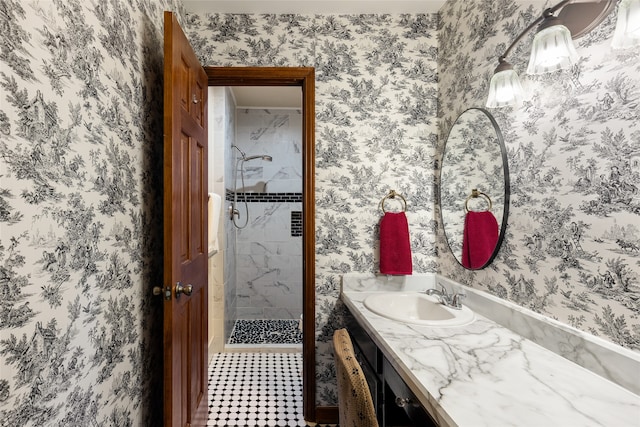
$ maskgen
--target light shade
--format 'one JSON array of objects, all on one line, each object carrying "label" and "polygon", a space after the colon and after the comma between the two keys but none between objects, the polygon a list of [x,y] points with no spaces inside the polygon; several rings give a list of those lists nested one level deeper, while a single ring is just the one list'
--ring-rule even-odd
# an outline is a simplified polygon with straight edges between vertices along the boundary
[{"label": "light shade", "polygon": [[519,105],[523,98],[523,90],[518,76],[509,63],[505,61],[500,63],[491,79],[490,84],[489,93],[486,105],[489,108],[496,108]]},{"label": "light shade", "polygon": [[538,31],[534,37],[529,64],[527,70],[527,74],[540,74],[568,68],[578,60],[578,55],[573,44],[570,31],[563,25],[561,20],[556,17],[550,16],[545,19],[539,27]]},{"label": "light shade", "polygon": [[640,45],[640,0],[622,0],[618,7],[617,23],[612,41],[612,47],[615,49],[624,49]]}]

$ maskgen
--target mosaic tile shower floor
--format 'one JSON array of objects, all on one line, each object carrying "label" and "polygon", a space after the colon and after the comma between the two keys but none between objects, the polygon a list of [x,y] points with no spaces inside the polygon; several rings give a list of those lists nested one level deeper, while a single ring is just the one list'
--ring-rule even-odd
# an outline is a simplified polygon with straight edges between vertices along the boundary
[{"label": "mosaic tile shower floor", "polygon": [[285,427],[308,427],[316,425],[305,423],[303,416],[302,381],[302,353],[217,353],[213,358],[209,367],[209,409],[208,426],[225,426],[264,427],[268,426]]},{"label": "mosaic tile shower floor", "polygon": [[302,344],[302,333],[299,328],[299,320],[293,320],[283,319],[273,320],[239,319],[235,323],[229,338],[228,344]]}]

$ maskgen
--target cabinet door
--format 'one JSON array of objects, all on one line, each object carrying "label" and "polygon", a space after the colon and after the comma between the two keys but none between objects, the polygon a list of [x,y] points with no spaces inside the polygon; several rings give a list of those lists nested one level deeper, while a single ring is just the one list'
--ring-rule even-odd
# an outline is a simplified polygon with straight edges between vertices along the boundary
[{"label": "cabinet door", "polygon": [[360,352],[358,347],[354,344],[354,348],[356,355],[356,357],[366,378],[370,391],[377,419],[381,421],[383,412],[382,410],[383,396],[383,383],[380,377],[373,370],[369,363],[364,358]]},{"label": "cabinet door", "polygon": [[[385,410],[384,425],[398,425],[398,422],[403,423],[408,417],[409,423],[404,423],[399,425],[408,425],[424,427],[438,426],[428,413],[391,364],[384,358],[383,363],[384,393]],[[400,412],[403,416],[397,413]]]},{"label": "cabinet door", "polygon": [[378,348],[361,326],[353,319],[347,322],[347,327],[352,340],[356,357],[366,378],[369,387],[375,410],[377,419],[382,421],[383,388],[381,374],[382,365],[381,361],[382,357]]},{"label": "cabinet door", "polygon": [[362,326],[353,318],[352,318],[347,321],[347,328],[354,343],[354,346],[357,346],[365,359],[376,374],[379,375],[382,373],[382,356],[381,352]]}]

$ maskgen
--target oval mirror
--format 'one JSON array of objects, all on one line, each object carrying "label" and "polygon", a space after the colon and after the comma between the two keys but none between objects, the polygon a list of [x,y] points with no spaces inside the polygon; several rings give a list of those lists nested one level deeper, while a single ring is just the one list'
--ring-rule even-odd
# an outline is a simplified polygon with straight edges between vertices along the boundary
[{"label": "oval mirror", "polygon": [[467,269],[481,269],[489,265],[495,257],[503,240],[507,221],[509,202],[509,180],[506,150],[501,132],[493,116],[486,110],[479,108],[470,108],[458,116],[448,135],[441,164],[439,198],[441,217],[447,243],[457,261]]}]

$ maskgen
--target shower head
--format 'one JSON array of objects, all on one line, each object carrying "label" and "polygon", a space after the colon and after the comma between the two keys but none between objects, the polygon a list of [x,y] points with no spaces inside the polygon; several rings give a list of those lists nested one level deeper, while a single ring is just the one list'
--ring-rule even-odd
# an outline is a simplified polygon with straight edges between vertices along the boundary
[{"label": "shower head", "polygon": [[248,161],[256,159],[260,159],[262,160],[271,162],[272,161],[272,157],[268,155],[255,155],[253,156],[245,157],[241,160],[246,161]]},{"label": "shower head", "polygon": [[244,162],[256,159],[260,159],[271,162],[272,161],[272,157],[268,155],[257,155],[246,157],[246,153],[240,149],[240,148],[235,145],[232,145],[232,148],[236,148],[240,153],[241,155],[241,159],[238,159]]}]

